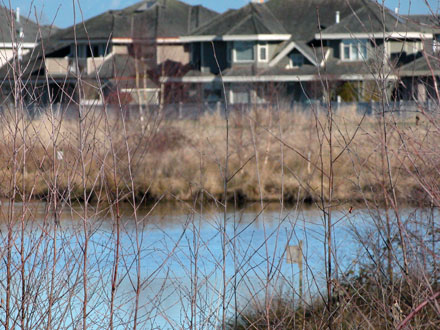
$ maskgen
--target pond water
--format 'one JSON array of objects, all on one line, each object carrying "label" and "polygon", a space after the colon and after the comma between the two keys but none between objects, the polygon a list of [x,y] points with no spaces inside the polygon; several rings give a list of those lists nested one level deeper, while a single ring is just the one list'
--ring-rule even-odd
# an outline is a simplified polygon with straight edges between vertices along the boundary
[{"label": "pond water", "polygon": [[[303,299],[307,302],[325,291],[325,228],[322,211],[311,209],[287,209],[281,211],[279,206],[269,207],[261,211],[257,206],[227,213],[225,230],[223,230],[224,215],[218,208],[193,209],[189,206],[168,205],[155,210],[141,209],[134,215],[132,209],[124,209],[120,224],[119,260],[114,317],[114,327],[118,329],[132,328],[135,317],[141,329],[186,329],[197,324],[197,329],[211,329],[219,327],[224,303],[230,317],[236,306],[242,308],[251,302],[259,303],[281,291],[299,301],[299,266],[286,262],[286,246],[303,244]],[[87,229],[88,245],[86,272],[88,300],[88,312],[87,321],[91,329],[109,328],[111,284],[115,263],[117,233],[114,215],[107,209],[101,211],[89,210],[86,218],[82,205],[61,211],[59,227],[54,225],[53,217],[42,202],[27,208],[22,223],[18,215],[14,228],[12,255],[13,263],[13,302],[20,306],[22,274],[26,275],[28,307],[32,310],[30,323],[35,325],[47,316],[49,290],[56,298],[53,303],[53,322],[62,329],[80,328],[82,322],[82,304],[84,296],[84,251]],[[333,212],[334,256],[339,272],[355,271],[364,253],[353,231],[367,229],[375,217],[359,209],[350,214],[347,209]],[[1,245],[6,248],[8,227],[5,219],[1,225]],[[6,282],[5,261],[0,274],[3,288]],[[1,207],[3,218],[7,219],[8,204]],[[5,248],[2,248],[2,260],[6,260]],[[20,215],[21,205],[16,205],[16,212]],[[138,301],[135,292],[139,289]]]}]

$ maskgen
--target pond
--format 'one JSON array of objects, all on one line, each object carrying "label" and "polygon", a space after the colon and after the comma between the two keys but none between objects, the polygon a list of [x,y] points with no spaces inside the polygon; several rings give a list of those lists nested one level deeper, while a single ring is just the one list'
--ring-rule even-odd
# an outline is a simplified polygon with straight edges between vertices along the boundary
[{"label": "pond", "polygon": [[[32,203],[24,207],[20,204],[15,205],[16,219],[12,229],[11,260],[11,284],[13,315],[18,321],[24,296],[29,327],[42,328],[49,310],[48,296],[52,296],[52,323],[58,327],[69,329],[82,327],[84,294],[87,293],[87,322],[90,329],[109,328],[112,280],[118,258],[113,317],[113,326],[117,329],[132,328],[135,318],[140,329],[172,329],[189,328],[208,329],[219,328],[224,307],[229,319],[235,310],[263,302],[279,294],[289,295],[297,301],[307,303],[320,294],[326,295],[325,266],[326,239],[323,213],[316,209],[281,209],[279,205],[263,208],[256,206],[228,212],[225,218],[220,209],[214,207],[194,209],[190,204],[167,204],[155,209],[143,208],[134,213],[132,208],[123,208],[118,231],[113,210],[106,208],[84,210],[84,206],[66,207],[61,211],[59,225],[55,225],[53,214],[44,203]],[[333,213],[333,256],[338,273],[354,272],[366,253],[354,233],[365,235],[375,220],[375,215],[363,210],[350,211],[342,209]],[[2,301],[6,299],[5,295],[8,236],[8,212],[12,209],[4,202],[1,208],[3,219],[0,227],[3,264],[0,277],[3,288]],[[303,292],[300,298],[300,270],[297,264],[286,263],[286,246],[301,243],[303,248]],[[84,259],[87,240],[87,259]],[[4,308],[0,315],[4,319]]]}]

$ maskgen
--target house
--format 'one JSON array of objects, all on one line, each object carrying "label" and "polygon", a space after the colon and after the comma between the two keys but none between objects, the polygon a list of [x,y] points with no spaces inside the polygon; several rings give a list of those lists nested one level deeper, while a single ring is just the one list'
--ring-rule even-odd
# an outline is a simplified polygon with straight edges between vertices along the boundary
[{"label": "house", "polygon": [[397,91],[399,99],[404,100],[420,102],[428,102],[431,100],[439,100],[438,88],[440,73],[440,34],[439,17],[434,15],[411,15],[405,17],[414,24],[418,24],[425,33],[432,34],[432,39],[425,39],[423,52],[414,60],[398,68],[399,84]]},{"label": "house", "polygon": [[30,19],[21,15],[20,14],[20,10],[18,7],[15,11],[0,5],[0,67],[4,65],[14,57],[16,53],[17,58],[21,58],[34,48],[35,48],[41,38],[47,36],[54,27],[39,25]]},{"label": "house", "polygon": [[[202,6],[192,6],[177,0],[145,0],[120,10],[110,10],[102,14],[68,28],[61,30],[42,40],[32,53],[22,59],[22,78],[27,81],[32,92],[26,95],[27,104],[69,103],[74,104],[100,104],[104,102],[148,105],[160,103],[160,86],[157,78],[165,72],[177,72],[186,68],[190,61],[189,45],[180,42],[179,35],[192,32],[200,26],[216,17],[217,13]],[[8,79],[14,72],[10,66],[1,70],[0,74]],[[9,94],[13,86],[3,86],[3,95]]]},{"label": "house", "polygon": [[422,56],[427,40],[433,40],[433,34],[406,17],[401,16],[370,0],[270,0],[263,3],[252,2],[240,9],[227,11],[201,27],[181,37],[181,41],[189,45],[191,50],[191,69],[185,75],[165,77],[161,80],[169,86],[176,84],[184,85],[188,101],[216,102],[224,99],[222,83],[226,84],[226,98],[230,104],[257,104],[283,102],[288,103],[313,100],[370,101],[377,99],[379,90],[377,80],[386,79],[386,91],[390,96],[395,95],[399,85],[398,69]]}]

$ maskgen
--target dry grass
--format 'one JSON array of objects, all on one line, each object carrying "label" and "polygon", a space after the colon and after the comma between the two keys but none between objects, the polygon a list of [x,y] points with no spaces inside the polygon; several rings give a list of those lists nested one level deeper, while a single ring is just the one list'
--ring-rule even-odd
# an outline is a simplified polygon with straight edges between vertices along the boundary
[{"label": "dry grass", "polygon": [[[138,122],[128,122],[125,127],[121,120],[114,118],[107,123],[103,115],[89,113],[84,123],[83,138],[87,147],[84,154],[87,171],[86,186],[98,199],[100,190],[114,192],[118,186],[122,196],[130,191],[130,163],[135,186],[136,196],[140,199],[158,198],[190,200],[201,190],[216,198],[221,198],[223,193],[222,169],[225,150],[225,121],[219,114],[204,115],[199,120],[161,121],[151,122],[143,136],[140,131]],[[238,171],[229,184],[230,197],[251,201],[257,200],[295,202],[299,200],[313,201],[319,199],[321,192],[321,175],[327,173],[329,164],[328,153],[324,143],[327,120],[324,114],[318,115],[283,111],[256,110],[246,114],[232,113],[230,120],[230,174]],[[380,202],[383,186],[389,187],[389,183],[384,182],[381,124],[377,117],[363,117],[350,109],[341,109],[335,114],[334,154],[342,153],[335,162],[335,187],[334,196],[337,200],[353,202],[363,200]],[[58,151],[63,151],[63,161],[56,161],[59,189],[79,198],[83,186],[79,163],[79,125],[77,120],[44,116],[39,119],[20,123],[18,140],[26,139],[27,155],[25,169],[21,169],[17,186],[20,190],[24,181],[27,189],[36,197],[46,196],[50,189],[48,182],[54,181],[48,177],[54,161],[53,152],[54,139]],[[388,138],[394,178],[399,198],[404,201],[412,201],[420,193],[415,182],[401,163],[407,162],[409,168],[414,167],[404,156],[399,136],[403,133],[422,139],[431,128],[422,121],[416,127],[415,118],[397,119],[390,117],[389,134]],[[9,195],[12,169],[13,137],[10,132],[14,131],[12,114],[2,114],[0,169],[0,193],[4,198]],[[113,160],[110,141],[116,151],[117,181],[112,174]],[[425,137],[427,143],[436,144],[435,137]],[[19,149],[17,157],[22,157],[24,151]],[[325,194],[328,180],[323,180]]]}]

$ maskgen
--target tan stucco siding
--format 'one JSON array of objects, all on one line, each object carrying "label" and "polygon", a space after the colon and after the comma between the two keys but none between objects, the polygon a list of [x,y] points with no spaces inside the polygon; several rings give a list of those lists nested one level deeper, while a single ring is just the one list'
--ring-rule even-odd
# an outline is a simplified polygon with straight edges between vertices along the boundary
[{"label": "tan stucco siding", "polygon": [[184,45],[157,45],[157,64],[162,63],[169,60],[181,63],[184,65],[188,64],[190,61],[190,52],[186,49]]},{"label": "tan stucco siding", "polygon": [[[14,54],[14,50],[10,48],[0,48],[0,67],[7,63],[9,60],[13,58]],[[25,55],[29,52],[29,49],[23,49],[22,52],[23,57]]]}]

